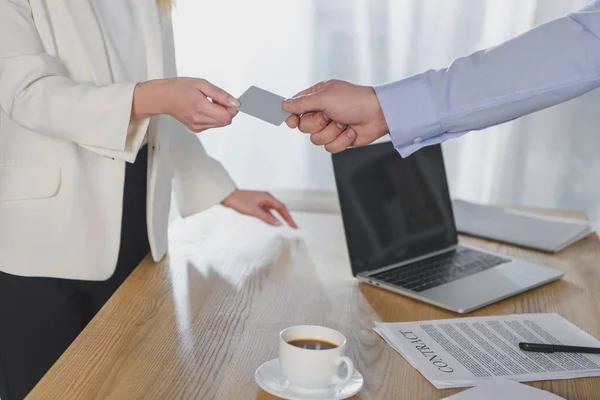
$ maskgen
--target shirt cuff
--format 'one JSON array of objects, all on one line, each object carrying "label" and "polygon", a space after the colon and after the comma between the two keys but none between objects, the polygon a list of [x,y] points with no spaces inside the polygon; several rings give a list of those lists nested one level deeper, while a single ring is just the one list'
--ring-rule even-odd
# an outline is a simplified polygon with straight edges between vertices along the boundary
[{"label": "shirt cuff", "polygon": [[[404,157],[427,145],[435,144],[431,139],[440,135],[444,132],[441,122],[437,114],[427,83],[423,74],[418,74],[400,81],[385,84],[374,87],[376,93],[387,123],[394,146],[400,153]],[[445,139],[438,138],[437,144]]]}]

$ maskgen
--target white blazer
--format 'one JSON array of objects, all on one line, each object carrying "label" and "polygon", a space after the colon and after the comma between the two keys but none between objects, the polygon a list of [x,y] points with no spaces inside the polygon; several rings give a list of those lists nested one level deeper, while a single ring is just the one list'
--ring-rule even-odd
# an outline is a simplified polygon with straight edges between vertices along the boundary
[{"label": "white blazer", "polygon": [[[119,249],[125,163],[134,161],[144,135],[148,131],[149,159],[147,205],[148,233],[153,259],[159,261],[167,253],[167,228],[173,177],[177,203],[183,216],[199,212],[220,202],[236,188],[221,164],[207,156],[198,138],[175,120],[167,116],[158,116],[134,125],[129,122],[134,84],[113,84],[100,27],[88,0],[0,0],[0,271],[21,276],[37,276],[89,280],[106,280],[114,271]],[[149,79],[177,76],[170,16],[160,16],[154,0],[137,1],[137,16],[146,41]]]}]

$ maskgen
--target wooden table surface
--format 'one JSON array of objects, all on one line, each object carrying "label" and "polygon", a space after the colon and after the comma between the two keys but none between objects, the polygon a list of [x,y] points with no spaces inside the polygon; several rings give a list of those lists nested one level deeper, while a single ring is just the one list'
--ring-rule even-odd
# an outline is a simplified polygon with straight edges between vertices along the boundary
[{"label": "wooden table surface", "polygon": [[[29,399],[275,399],[259,389],[254,381],[254,370],[263,363],[276,357],[278,332],[285,327],[300,324],[320,324],[335,328],[345,333],[349,341],[350,355],[365,378],[365,386],[358,399],[441,399],[459,390],[437,390],[372,330],[373,321],[395,322],[460,317],[456,314],[373,287],[360,284],[351,276],[340,217],[335,215],[299,213],[294,215],[302,229],[302,238],[282,242],[287,244],[275,262],[268,264],[211,266],[203,257],[201,244],[195,239],[199,221],[193,218],[179,223],[177,236],[171,241],[170,257],[158,265],[146,260],[140,265],[30,394]],[[594,336],[600,337],[600,243],[594,234],[554,256],[470,238],[461,238],[461,242],[557,268],[566,272],[564,279],[473,312],[469,316],[557,312]],[[531,384],[570,399],[600,399],[600,377],[572,380],[538,382]],[[280,240],[275,232],[269,240]],[[232,250],[237,244],[227,243]]]}]

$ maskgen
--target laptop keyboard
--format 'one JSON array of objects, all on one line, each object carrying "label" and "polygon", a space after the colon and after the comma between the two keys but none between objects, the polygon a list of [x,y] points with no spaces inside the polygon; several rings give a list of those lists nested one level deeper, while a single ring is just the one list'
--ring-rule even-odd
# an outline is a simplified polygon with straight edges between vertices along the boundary
[{"label": "laptop keyboard", "polygon": [[388,283],[416,292],[421,292],[434,287],[457,280],[476,273],[492,268],[501,264],[509,262],[511,260],[462,247],[460,247],[455,251],[446,253],[369,276],[371,278]]}]

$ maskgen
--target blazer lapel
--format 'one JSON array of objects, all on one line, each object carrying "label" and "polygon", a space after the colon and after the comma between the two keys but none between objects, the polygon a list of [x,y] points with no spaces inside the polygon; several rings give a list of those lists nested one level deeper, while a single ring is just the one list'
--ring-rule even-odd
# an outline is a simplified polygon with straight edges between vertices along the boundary
[{"label": "blazer lapel", "polygon": [[86,56],[86,60],[91,74],[96,84],[108,84],[112,82],[112,77],[106,49],[104,43],[104,38],[97,17],[89,0],[61,0],[66,12],[69,16],[68,20],[72,23],[76,33],[74,36],[79,43],[81,50]]},{"label": "blazer lapel", "polygon": [[[90,0],[60,0],[65,9],[69,21],[73,26],[77,34],[75,36],[80,45],[82,51],[86,56],[90,71],[96,83],[101,84],[111,83],[112,78],[103,35],[96,15]],[[147,51],[147,63],[148,79],[159,79],[164,77],[164,66],[161,18],[154,0],[135,1],[136,16],[144,37]]]},{"label": "blazer lapel", "polygon": [[142,30],[146,45],[147,61],[147,75],[148,80],[164,78],[164,60],[162,36],[162,30],[161,17],[156,5],[156,1],[153,0],[137,1],[135,8],[138,22]]}]

